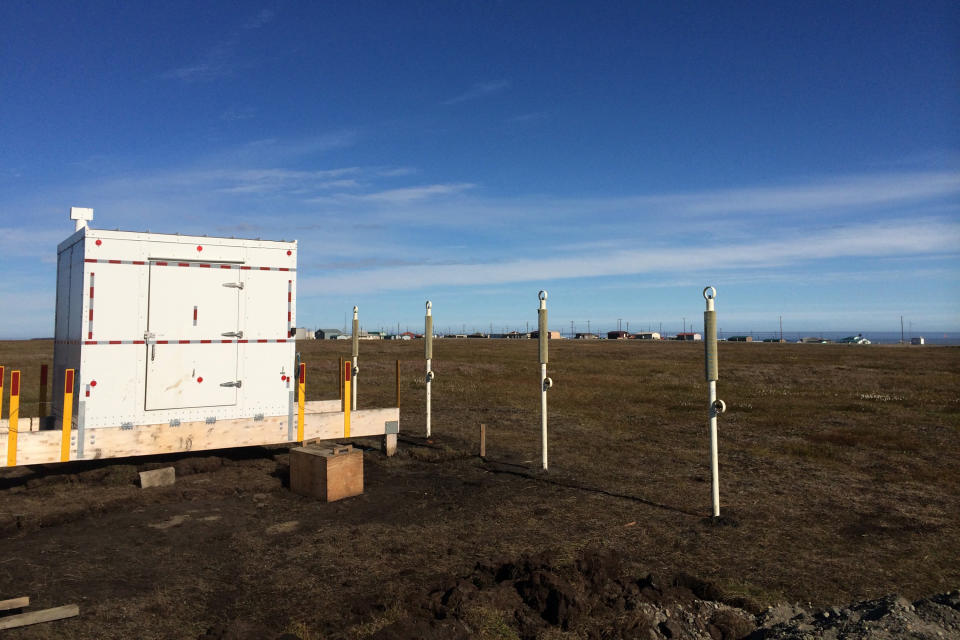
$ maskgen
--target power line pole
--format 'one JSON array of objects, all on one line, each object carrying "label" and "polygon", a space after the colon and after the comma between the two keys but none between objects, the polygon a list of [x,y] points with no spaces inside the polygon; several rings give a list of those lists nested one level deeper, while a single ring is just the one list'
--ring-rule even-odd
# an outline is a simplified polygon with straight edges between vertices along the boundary
[{"label": "power line pole", "polygon": [[573,338],[575,334],[575,321],[571,320],[570,322],[571,328],[570,333],[570,337]]},{"label": "power line pole", "polygon": [[587,332],[589,335],[590,331],[590,320],[587,320]]},{"label": "power line pole", "polygon": [[779,316],[780,336],[780,340],[782,343],[783,339],[783,333],[782,320],[782,316],[783,315]]},{"label": "power line pole", "polygon": [[904,342],[904,326],[903,317],[901,314],[900,318],[901,330],[901,338],[900,343],[903,344]]},{"label": "power line pole", "polygon": [[683,333],[686,333],[686,327],[685,320],[686,320],[684,316],[683,319]]}]

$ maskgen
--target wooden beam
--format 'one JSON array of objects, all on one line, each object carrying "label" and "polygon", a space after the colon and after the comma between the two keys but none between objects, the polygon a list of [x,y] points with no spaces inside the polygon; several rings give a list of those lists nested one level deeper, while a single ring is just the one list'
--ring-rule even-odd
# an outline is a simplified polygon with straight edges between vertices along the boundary
[{"label": "wooden beam", "polygon": [[27,596],[0,601],[0,611],[5,611],[24,608],[29,606],[30,598]]},{"label": "wooden beam", "polygon": [[[209,424],[204,421],[186,422],[178,426],[166,424],[144,425],[128,429],[118,427],[86,429],[84,433],[83,457],[77,455],[75,442],[71,443],[70,460],[126,457],[203,450],[288,443],[287,416],[267,416],[263,420],[245,419],[218,420]],[[60,461],[61,434],[59,430],[19,432],[16,465],[44,464]],[[326,411],[327,407],[339,405],[339,401],[315,401],[305,403],[303,440],[330,440],[343,438],[344,414],[339,411]],[[387,421],[399,421],[399,408],[392,407],[351,412],[351,437],[364,437],[385,435]],[[0,432],[0,466],[6,466],[7,433]]]},{"label": "wooden beam", "polygon": [[44,622],[48,622],[73,617],[79,615],[79,607],[75,604],[63,606],[4,617],[0,619],[0,630],[25,626]]}]

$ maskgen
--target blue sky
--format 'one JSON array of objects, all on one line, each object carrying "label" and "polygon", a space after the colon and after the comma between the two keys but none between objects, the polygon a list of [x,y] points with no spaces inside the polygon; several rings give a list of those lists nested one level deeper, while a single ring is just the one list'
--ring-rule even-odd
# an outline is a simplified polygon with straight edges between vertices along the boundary
[{"label": "blue sky", "polygon": [[903,314],[917,331],[960,331],[960,5],[954,3],[616,3],[500,2],[192,3],[10,2],[0,8],[0,338],[52,335],[56,244],[70,233],[69,206],[94,207],[94,227],[300,240],[298,324],[339,327],[355,303],[367,328],[421,326],[424,300],[433,299],[437,328],[515,329],[535,320],[537,290],[547,288],[553,329],[613,329],[619,317],[634,329],[702,324],[701,288],[710,283],[719,289],[717,306],[724,330],[774,330],[782,314],[785,330],[894,331]]}]

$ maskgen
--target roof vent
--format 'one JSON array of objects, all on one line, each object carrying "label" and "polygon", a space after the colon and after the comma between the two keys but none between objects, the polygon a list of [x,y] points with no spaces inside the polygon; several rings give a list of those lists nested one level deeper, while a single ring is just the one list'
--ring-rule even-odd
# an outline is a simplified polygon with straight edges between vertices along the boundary
[{"label": "roof vent", "polygon": [[87,222],[93,219],[93,214],[94,212],[92,208],[70,207],[70,219],[75,221],[75,232],[87,227]]}]

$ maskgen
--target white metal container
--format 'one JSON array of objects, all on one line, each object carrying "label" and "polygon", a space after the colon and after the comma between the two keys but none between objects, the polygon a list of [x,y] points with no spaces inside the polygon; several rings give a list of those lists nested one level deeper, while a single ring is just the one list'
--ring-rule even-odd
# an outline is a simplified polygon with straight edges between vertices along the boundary
[{"label": "white metal container", "polygon": [[295,342],[290,331],[295,325],[297,242],[269,241],[96,230],[79,223],[77,231],[58,246],[57,296],[54,365],[54,414],[57,421],[62,415],[64,370],[76,369],[74,416],[80,429],[184,422],[290,414],[295,384]]}]

